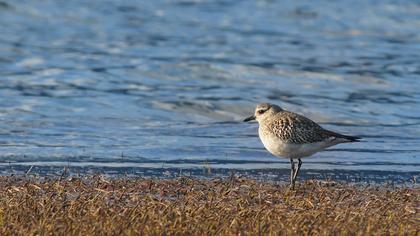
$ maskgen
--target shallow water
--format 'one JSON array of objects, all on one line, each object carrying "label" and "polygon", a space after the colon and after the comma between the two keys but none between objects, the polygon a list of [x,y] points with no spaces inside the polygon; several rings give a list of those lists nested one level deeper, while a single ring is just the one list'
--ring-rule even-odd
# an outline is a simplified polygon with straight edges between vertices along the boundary
[{"label": "shallow water", "polygon": [[414,1],[355,1],[319,2],[233,1],[180,0],[176,1],[54,1],[0,1],[0,106],[0,168],[4,174],[22,172],[32,165],[42,174],[63,166],[85,170],[124,173],[124,169],[148,171],[167,169],[192,170],[206,168],[247,171],[286,171],[289,166],[288,160],[275,158],[265,151],[257,136],[257,124],[241,123],[242,119],[250,114],[257,103],[265,101],[278,104],[286,109],[303,114],[332,130],[364,137],[363,142],[336,146],[305,160],[304,173],[372,173],[385,179],[406,178],[420,174],[420,16],[420,5]]}]

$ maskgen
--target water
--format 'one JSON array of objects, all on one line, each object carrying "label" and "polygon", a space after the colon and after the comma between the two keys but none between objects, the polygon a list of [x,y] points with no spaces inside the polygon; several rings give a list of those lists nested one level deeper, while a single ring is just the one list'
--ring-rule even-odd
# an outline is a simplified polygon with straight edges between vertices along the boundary
[{"label": "water", "polygon": [[305,160],[303,168],[306,175],[323,174],[372,177],[388,180],[407,179],[420,174],[420,16],[420,5],[415,1],[283,1],[208,1],[204,0],[152,1],[11,1],[0,0],[0,167],[3,174],[24,173],[32,166],[31,172],[54,173],[66,166],[72,171],[91,171],[140,174],[155,173],[200,172],[225,173],[235,171],[260,175],[281,172],[287,177],[289,165],[288,160],[274,158],[264,150],[257,136],[257,125],[240,122],[260,102],[271,102],[309,117],[331,130],[363,137],[363,142],[336,146]]}]

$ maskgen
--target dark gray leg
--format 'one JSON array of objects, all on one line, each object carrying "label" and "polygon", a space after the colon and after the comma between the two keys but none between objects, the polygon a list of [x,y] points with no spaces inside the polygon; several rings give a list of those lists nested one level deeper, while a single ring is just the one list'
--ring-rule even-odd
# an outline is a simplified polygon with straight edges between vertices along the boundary
[{"label": "dark gray leg", "polygon": [[294,183],[296,179],[300,170],[301,166],[303,162],[302,163],[301,159],[298,159],[298,164],[296,172],[295,172],[293,177],[293,181]]},{"label": "dark gray leg", "polygon": [[295,164],[292,158],[290,160],[291,165],[291,169],[290,182],[291,180],[290,185],[293,190],[294,188],[294,180],[295,168]]}]

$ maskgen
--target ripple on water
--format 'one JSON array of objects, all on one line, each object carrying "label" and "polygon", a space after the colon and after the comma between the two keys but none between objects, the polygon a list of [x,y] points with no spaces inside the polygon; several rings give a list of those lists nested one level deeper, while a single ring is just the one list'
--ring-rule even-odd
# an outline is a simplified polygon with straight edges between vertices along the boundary
[{"label": "ripple on water", "polygon": [[0,21],[9,23],[0,37],[0,171],[25,171],[28,165],[37,165],[42,173],[54,172],[66,164],[78,170],[96,170],[124,173],[124,169],[141,174],[154,170],[162,175],[166,165],[170,170],[185,169],[199,173],[204,163],[217,170],[239,170],[254,174],[284,171],[288,168],[287,160],[274,158],[267,153],[258,139],[256,124],[244,124],[239,121],[253,112],[254,105],[263,101],[276,103],[287,109],[306,115],[329,129],[364,137],[363,142],[338,146],[307,159],[304,167],[308,173],[346,173],[353,177],[355,171],[384,177],[418,175],[420,145],[420,78],[418,57],[420,50],[417,12],[419,5],[415,3],[398,4],[388,0],[379,5],[373,0],[354,3],[321,4],[312,2],[238,1],[158,1],[138,3],[131,1],[79,1],[59,2],[48,0],[40,2],[0,1]]}]

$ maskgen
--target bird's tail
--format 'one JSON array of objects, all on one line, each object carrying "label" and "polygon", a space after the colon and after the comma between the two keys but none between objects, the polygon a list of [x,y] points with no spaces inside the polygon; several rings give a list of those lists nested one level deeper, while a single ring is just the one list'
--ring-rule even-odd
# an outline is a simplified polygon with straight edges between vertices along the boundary
[{"label": "bird's tail", "polygon": [[344,139],[349,142],[361,142],[359,141],[363,138],[355,136],[350,136],[337,133],[332,131],[326,130],[326,131],[329,135],[337,138],[341,138]]},{"label": "bird's tail", "polygon": [[342,137],[350,141],[351,142],[361,142],[359,141],[363,138],[356,136],[352,136],[342,135]]}]

